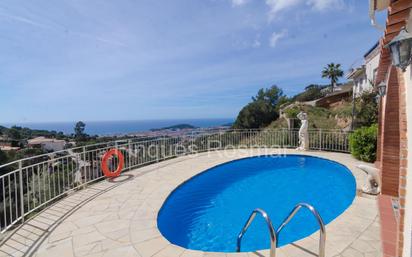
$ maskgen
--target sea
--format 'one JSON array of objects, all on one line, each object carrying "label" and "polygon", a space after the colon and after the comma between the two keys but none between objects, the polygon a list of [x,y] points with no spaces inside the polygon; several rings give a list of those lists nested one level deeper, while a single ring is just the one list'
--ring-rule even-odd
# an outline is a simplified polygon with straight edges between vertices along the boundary
[{"label": "sea", "polygon": [[[86,125],[85,132],[90,135],[97,135],[101,136],[108,135],[112,135],[131,134],[131,133],[148,131],[152,129],[157,129],[182,124],[188,124],[193,126],[202,128],[215,127],[226,125],[233,123],[235,119],[227,118],[217,118],[215,119],[176,119],[154,120],[140,120],[118,121],[83,121]],[[70,134],[74,133],[74,127],[77,122],[24,122],[20,123],[0,123],[0,125],[7,127],[15,126],[27,127],[31,129],[37,129],[61,132],[65,134]]]}]

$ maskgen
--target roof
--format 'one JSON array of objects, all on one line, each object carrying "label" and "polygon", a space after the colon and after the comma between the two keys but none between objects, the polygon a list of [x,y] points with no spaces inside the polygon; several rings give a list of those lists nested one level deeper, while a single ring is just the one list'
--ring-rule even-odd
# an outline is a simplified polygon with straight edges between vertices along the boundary
[{"label": "roof", "polygon": [[33,139],[28,140],[28,144],[33,145],[46,143],[55,142],[65,143],[65,141],[64,140],[60,140],[52,138],[48,138],[41,136],[42,137],[37,137]]},{"label": "roof", "polygon": [[349,79],[354,79],[354,78],[359,76],[363,74],[365,74],[366,71],[365,66],[366,65],[362,65],[362,66],[351,70],[349,74],[346,75],[346,78]]},{"label": "roof", "polygon": [[376,49],[377,49],[379,45],[379,41],[377,42],[364,54],[364,56],[365,60],[368,56],[369,55]]},{"label": "roof", "polygon": [[353,84],[351,83],[345,83],[345,84],[334,88],[334,92],[332,92],[328,94],[326,94],[328,95],[324,97],[327,97],[337,95],[344,93],[351,92],[353,89]]}]

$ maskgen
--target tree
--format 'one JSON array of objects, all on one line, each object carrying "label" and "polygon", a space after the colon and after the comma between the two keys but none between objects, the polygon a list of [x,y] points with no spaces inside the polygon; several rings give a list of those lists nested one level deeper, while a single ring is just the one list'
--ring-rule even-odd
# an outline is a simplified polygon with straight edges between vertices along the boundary
[{"label": "tree", "polygon": [[0,151],[0,165],[8,162],[8,157],[6,153],[7,152],[5,152],[1,150]]},{"label": "tree", "polygon": [[22,129],[21,127],[13,126],[8,130],[7,135],[10,138],[8,139],[14,140],[18,140],[22,139],[21,129]]},{"label": "tree", "polygon": [[356,119],[356,124],[355,122],[356,127],[365,126],[370,126],[378,122],[378,104],[376,100],[377,94],[376,92],[366,92],[368,91],[361,93],[361,96],[355,99]]},{"label": "tree", "polygon": [[279,106],[287,100],[287,97],[282,93],[284,92],[275,85],[267,89],[260,89],[256,96],[252,97],[252,102],[248,103],[239,113],[237,118],[234,124],[234,128],[244,129],[259,128],[264,127],[268,125],[279,117]]},{"label": "tree", "polygon": [[339,79],[339,78],[343,76],[343,72],[340,67],[342,66],[339,64],[330,63],[325,67],[324,68],[322,72],[322,78],[329,78],[331,82],[331,92],[333,92],[333,89]]},{"label": "tree", "polygon": [[84,133],[86,125],[84,122],[80,121],[78,122],[77,122],[74,128],[75,136],[76,141],[84,141],[86,139],[87,135],[88,134]]}]

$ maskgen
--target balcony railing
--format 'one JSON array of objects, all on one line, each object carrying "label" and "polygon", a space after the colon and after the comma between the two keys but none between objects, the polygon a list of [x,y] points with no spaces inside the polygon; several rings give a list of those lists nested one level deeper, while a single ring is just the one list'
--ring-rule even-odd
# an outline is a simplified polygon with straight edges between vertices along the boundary
[{"label": "balcony railing", "polygon": [[[110,149],[115,148],[121,151],[124,157],[123,171],[184,155],[217,150],[255,148],[298,148],[298,130],[235,130],[198,132],[175,137],[139,138],[115,141],[73,148],[18,160],[0,166],[0,233],[3,233],[51,203],[75,190],[79,189],[83,186],[103,178],[101,166],[101,160],[104,153]],[[336,130],[309,130],[309,149],[330,151],[349,152],[348,137],[350,133]],[[118,158],[112,158],[109,162],[109,167],[117,167]]]}]

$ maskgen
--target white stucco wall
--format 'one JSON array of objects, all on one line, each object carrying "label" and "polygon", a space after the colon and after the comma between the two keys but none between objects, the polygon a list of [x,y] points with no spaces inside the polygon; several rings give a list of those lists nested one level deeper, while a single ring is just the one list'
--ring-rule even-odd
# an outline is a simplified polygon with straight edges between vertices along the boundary
[{"label": "white stucco wall", "polygon": [[369,83],[365,74],[361,74],[363,75],[357,77],[353,79],[353,90],[356,97],[360,96],[365,90],[366,88],[370,88],[372,87],[368,86]]},{"label": "white stucco wall", "polygon": [[410,65],[404,74],[405,85],[406,91],[406,98],[407,120],[407,127],[408,149],[408,160],[407,183],[407,188],[405,205],[406,205],[405,209],[404,232],[404,243],[403,256],[406,257],[412,256],[411,250],[412,246],[411,242],[412,240],[412,70]]},{"label": "white stucco wall", "polygon": [[375,82],[375,78],[379,64],[380,55],[379,51],[380,49],[378,46],[376,49],[365,58],[365,64],[364,66],[365,68],[363,72],[353,77],[352,78],[354,84],[353,87],[353,91],[356,97],[360,96],[363,92],[370,91],[374,90],[373,89],[373,83]]},{"label": "white stucco wall", "polygon": [[367,82],[365,86],[364,90],[372,90],[373,85],[369,82],[371,81],[374,82],[377,70],[379,65],[380,53],[378,52],[371,58],[369,58],[365,60],[366,78]]},{"label": "white stucco wall", "polygon": [[[404,73],[404,77],[406,92],[406,99],[407,121],[407,129],[408,151],[408,164],[407,179],[405,208],[404,231],[404,238],[403,257],[407,257],[412,256],[412,68],[410,64],[407,69]],[[412,10],[407,23],[407,30],[412,32]]]}]

